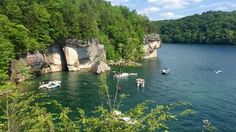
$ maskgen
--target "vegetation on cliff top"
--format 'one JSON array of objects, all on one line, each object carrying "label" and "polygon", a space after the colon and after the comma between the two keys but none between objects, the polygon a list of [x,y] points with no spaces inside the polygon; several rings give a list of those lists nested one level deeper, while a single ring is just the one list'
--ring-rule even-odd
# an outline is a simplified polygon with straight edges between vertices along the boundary
[{"label": "vegetation on cliff top", "polygon": [[107,58],[111,60],[120,59],[120,58],[132,60],[142,58],[143,54],[142,43],[144,34],[150,32],[151,23],[148,18],[137,14],[137,11],[130,11],[127,7],[121,6],[112,6],[111,3],[104,0],[0,0],[0,48],[1,52],[0,57],[0,86],[8,79],[8,69],[10,60],[25,56],[28,52],[32,52],[37,50],[43,51],[51,44],[64,42],[67,38],[89,40],[93,38],[98,38],[101,43],[104,44],[107,51]]},{"label": "vegetation on cliff top", "polygon": [[163,42],[174,43],[194,43],[215,44],[232,44],[236,45],[236,11],[231,12],[215,11],[210,11],[203,13],[201,15],[195,14],[197,15],[190,16],[175,20],[169,20],[157,21],[153,22],[157,27],[157,32],[161,34],[161,37]]}]

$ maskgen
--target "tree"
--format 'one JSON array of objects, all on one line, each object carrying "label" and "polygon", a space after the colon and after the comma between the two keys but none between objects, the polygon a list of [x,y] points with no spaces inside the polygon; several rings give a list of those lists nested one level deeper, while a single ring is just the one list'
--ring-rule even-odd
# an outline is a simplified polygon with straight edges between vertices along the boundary
[{"label": "tree", "polygon": [[[14,59],[14,47],[9,40],[2,38],[4,37],[0,35],[0,52],[1,50],[0,59],[1,57],[0,62],[0,68],[1,66],[0,73],[0,85],[3,85],[8,78],[8,72],[9,64],[12,59],[13,57]],[[1,35],[1,31],[0,33]]]},{"label": "tree", "polygon": [[[96,110],[91,113],[95,114],[88,116],[85,111],[79,108],[76,111],[69,108],[66,108],[57,102],[53,100],[48,102],[42,101],[46,96],[42,94],[26,93],[19,90],[15,89],[13,93],[7,95],[5,103],[1,104],[3,116],[0,116],[0,128],[4,131],[47,131],[51,132],[58,131],[114,131],[116,132],[121,131],[129,131],[133,132],[138,131],[152,131],[163,130],[168,131],[167,122],[171,120],[175,120],[180,117],[192,114],[194,114],[193,110],[187,108],[191,105],[185,102],[179,102],[172,104],[162,105],[158,105],[150,110],[149,105],[152,101],[146,101],[125,112],[120,112],[119,109],[123,99],[127,98],[127,95],[119,94],[117,89],[115,96],[111,96],[109,93],[109,89],[106,83],[106,78],[105,74],[102,74],[100,80],[100,85],[101,102],[107,102],[103,104],[108,104],[108,107],[104,105],[98,106]],[[72,119],[70,115],[73,111],[76,116]],[[53,110],[51,111],[46,108],[48,105]],[[174,111],[178,107],[178,112]],[[112,98],[114,97],[114,101]]]},{"label": "tree", "polygon": [[161,34],[162,40],[163,42],[182,43],[196,43],[217,44],[236,44],[236,39],[233,34],[235,34],[235,29],[236,15],[235,11],[231,12],[213,11],[209,11],[198,15],[189,16],[176,20],[170,20],[151,22],[157,26],[157,32]]}]

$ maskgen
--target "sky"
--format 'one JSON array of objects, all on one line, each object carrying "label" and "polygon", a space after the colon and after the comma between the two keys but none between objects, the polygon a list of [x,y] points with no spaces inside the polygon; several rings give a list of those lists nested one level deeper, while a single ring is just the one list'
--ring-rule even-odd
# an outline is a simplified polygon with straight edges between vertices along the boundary
[{"label": "sky", "polygon": [[109,1],[114,5],[122,5],[127,6],[131,10],[135,10],[140,14],[148,16],[151,20],[159,20],[176,19],[195,14],[200,14],[203,12],[210,11],[208,10],[217,11],[231,11],[236,10],[236,0],[106,0]]}]

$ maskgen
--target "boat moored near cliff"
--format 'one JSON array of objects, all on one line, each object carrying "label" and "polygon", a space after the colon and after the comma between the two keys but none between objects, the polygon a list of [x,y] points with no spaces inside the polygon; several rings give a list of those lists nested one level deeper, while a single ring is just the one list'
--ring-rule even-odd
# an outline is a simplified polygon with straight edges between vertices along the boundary
[{"label": "boat moored near cliff", "polygon": [[40,88],[53,89],[54,88],[61,87],[61,81],[54,80],[56,81],[46,81],[42,82],[42,84],[38,87]]}]

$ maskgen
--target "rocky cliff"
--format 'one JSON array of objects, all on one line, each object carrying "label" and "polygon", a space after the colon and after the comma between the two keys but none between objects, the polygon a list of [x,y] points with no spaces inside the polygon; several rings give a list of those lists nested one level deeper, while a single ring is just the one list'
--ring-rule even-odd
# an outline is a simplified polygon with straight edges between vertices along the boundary
[{"label": "rocky cliff", "polygon": [[[111,69],[106,63],[106,52],[104,46],[97,41],[99,40],[94,39],[88,42],[76,39],[68,39],[63,43],[57,43],[53,44],[46,50],[44,54],[39,53],[38,51],[32,54],[27,54],[26,58],[22,58],[18,60],[13,61],[11,67],[11,80],[23,80],[20,72],[18,67],[21,66],[26,67],[30,66],[31,72],[37,74],[44,74],[53,72],[64,71],[77,71],[81,69],[87,69],[95,73],[99,74]],[[159,34],[149,34],[144,37],[145,58],[157,57],[157,53],[156,49],[161,48],[161,42]]]},{"label": "rocky cliff", "polygon": [[[83,69],[89,69],[92,71],[91,69],[93,65],[97,64],[95,63],[100,63],[101,61],[105,62],[106,60],[106,52],[104,46],[101,44],[95,39],[92,40],[86,43],[86,42],[74,39],[68,39],[65,44],[64,51],[67,62],[68,68],[69,71],[73,71]],[[111,69],[106,69],[109,70]]]},{"label": "rocky cliff", "polygon": [[44,58],[44,64],[41,68],[42,75],[43,74],[49,73],[53,72],[56,72],[66,70],[68,69],[66,63],[67,63],[65,57],[64,53],[61,46],[62,45],[54,44],[50,46],[45,52],[45,54],[43,54]]},{"label": "rocky cliff", "polygon": [[144,36],[144,46],[145,54],[144,58],[150,58],[157,57],[157,53],[156,49],[157,49],[161,47],[161,42],[160,35],[158,34],[152,33],[154,34],[149,34]]},{"label": "rocky cliff", "polygon": [[88,70],[98,74],[105,72],[111,69],[105,62],[106,60],[106,52],[104,46],[94,39],[94,40],[87,42],[75,39],[67,39],[64,44],[56,43],[58,44],[53,44],[49,47],[48,47],[44,53],[44,54],[40,53],[37,51],[34,53],[28,53],[26,57],[27,58],[20,58],[22,59],[12,61],[11,66],[11,80],[17,82],[27,79],[23,74],[22,71],[28,71],[36,75],[44,74],[53,72],[64,71],[77,71],[81,69],[88,69]]}]

